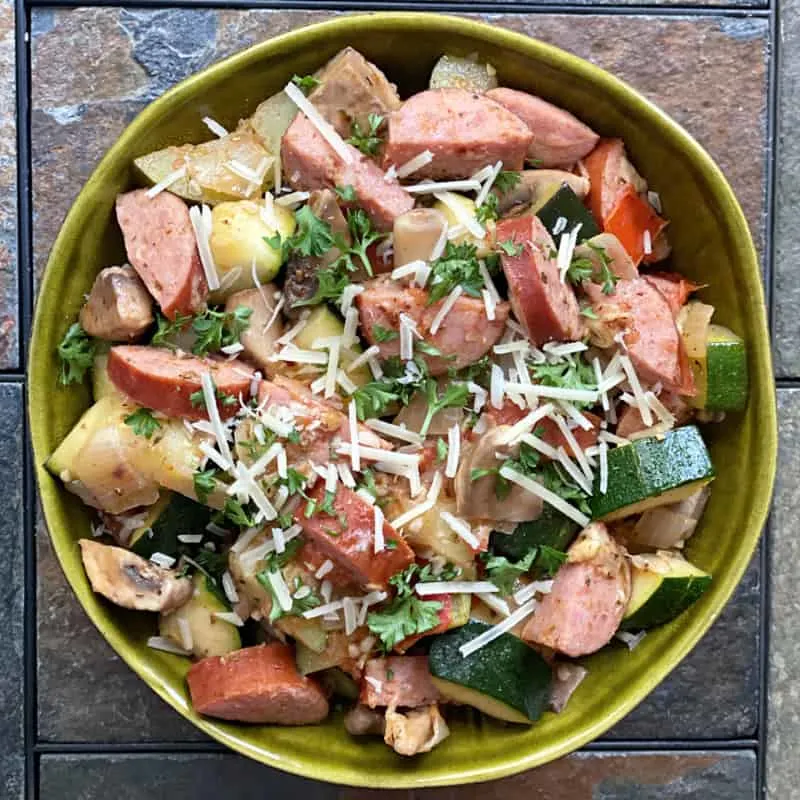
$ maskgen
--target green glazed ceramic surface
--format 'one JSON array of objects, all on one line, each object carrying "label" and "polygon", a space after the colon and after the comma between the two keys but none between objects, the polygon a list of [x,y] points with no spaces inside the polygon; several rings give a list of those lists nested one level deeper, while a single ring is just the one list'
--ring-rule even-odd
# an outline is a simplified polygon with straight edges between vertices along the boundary
[{"label": "green glazed ceramic surface", "polygon": [[[255,46],[188,79],[146,108],[112,147],[77,198],[54,245],[39,296],[31,347],[29,410],[39,491],[56,553],[74,591],[96,626],[125,661],[162,697],[206,733],[243,754],[286,771],[333,782],[389,788],[459,784],[502,777],[555,759],[599,736],[640,702],[685,656],[720,613],[751,558],[767,514],[776,462],[776,412],[766,317],[757,257],[741,210],[722,174],[705,152],[683,129],[622,82],[575,56],[522,35],[459,18],[411,13],[347,16],[292,32]],[[121,262],[124,247],[112,213],[115,195],[133,186],[132,159],[164,145],[208,139],[201,118],[208,114],[230,128],[295,74],[308,74],[348,43],[377,63],[405,95],[425,88],[432,64],[444,52],[475,53],[496,66],[501,84],[531,91],[572,111],[602,134],[623,137],[633,160],[660,194],[670,225],[674,267],[699,283],[710,285],[700,296],[718,309],[715,318],[747,340],[752,387],[746,412],[704,430],[718,475],[702,525],[687,550],[691,560],[714,575],[713,586],[701,600],[674,623],[650,633],[632,653],[620,645],[585,660],[590,673],[561,715],[548,714],[532,728],[503,725],[465,712],[452,723],[452,736],[433,752],[410,761],[400,758],[378,740],[350,739],[336,714],[323,726],[301,729],[227,725],[197,716],[188,704],[184,681],[188,660],[147,649],[145,639],[155,631],[155,617],[116,609],[90,592],[76,541],[89,533],[89,513],[45,471],[43,463],[90,402],[88,387],[58,387],[56,348],[100,267]]]}]

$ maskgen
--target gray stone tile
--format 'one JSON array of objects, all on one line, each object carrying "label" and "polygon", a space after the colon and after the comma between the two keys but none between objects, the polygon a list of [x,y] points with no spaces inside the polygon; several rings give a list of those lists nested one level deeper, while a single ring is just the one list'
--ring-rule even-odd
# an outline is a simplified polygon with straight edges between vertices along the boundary
[{"label": "gray stone tile", "polygon": [[[197,69],[270,36],[336,15],[327,11],[120,10],[107,8],[79,8],[72,10],[33,9],[32,15],[34,219],[35,268],[39,273],[66,211],[100,157],[144,104],[166,88]],[[681,123],[706,147],[724,170],[741,201],[759,246],[763,240],[764,209],[765,119],[768,42],[767,20],[703,17],[690,19],[659,16],[585,16],[577,26],[572,15],[475,15],[494,24],[523,32],[572,51],[607,69],[632,84]],[[160,42],[187,42],[186,48],[160,47]],[[659,58],[643,58],[642,53],[659,53]]]},{"label": "gray stone tile", "polygon": [[797,535],[797,520],[800,507],[800,463],[796,455],[800,440],[800,390],[779,390],[778,398],[780,446],[776,488],[771,523],[771,610],[769,688],[767,771],[768,796],[773,800],[780,800],[795,796],[800,785],[800,761],[797,757],[797,743],[800,739],[800,599],[797,589],[797,565],[800,561],[800,540]]},{"label": "gray stone tile", "polygon": [[[33,151],[35,206],[35,265],[40,271],[65,212],[100,157],[142,106],[169,86],[203,66],[272,35],[332,16],[332,12],[297,11],[129,10],[82,8],[70,10],[35,9],[32,13],[33,100]],[[493,24],[528,33],[577,53],[622,77],[671,114],[706,146],[730,178],[759,241],[763,232],[767,23],[761,19],[586,16],[578,26],[570,15],[483,15]],[[148,691],[103,644],[74,601],[45,542],[40,543],[40,733],[49,740],[126,740],[197,736]],[[701,645],[669,680],[610,735],[624,738],[748,736],[754,731],[758,688],[755,666],[758,574],[752,567],[734,602]],[[88,697],[85,665],[113,676],[101,712],[85,708]],[[728,666],[711,687],[705,680],[717,654],[726,654]],[[60,614],[67,614],[71,625],[60,625]],[[659,53],[659,58],[642,58],[643,53]],[[181,40],[179,50],[164,44]],[[66,636],[70,648],[60,646]]]},{"label": "gray stone tile", "polygon": [[45,742],[86,742],[204,740],[205,736],[187,722],[153,692],[116,654],[100,635],[76,600],[57,561],[44,526],[40,524],[37,534],[38,561],[37,640],[38,738]]},{"label": "gray stone tile", "polygon": [[10,384],[0,384],[0,416],[3,420],[4,430],[0,452],[0,506],[3,510],[0,526],[0,549],[4,554],[0,562],[0,638],[3,643],[3,668],[0,674],[0,737],[0,785],[6,790],[1,794],[11,800],[23,798],[24,784],[23,714],[23,552],[22,469],[23,433],[22,429],[24,409],[22,386]]},{"label": "gray stone tile", "polygon": [[759,631],[760,579],[759,558],[756,554],[732,599],[707,634],[677,669],[636,708],[605,736],[610,739],[708,739],[747,738],[755,735],[758,722],[759,687]]},{"label": "gray stone tile", "polygon": [[800,287],[797,280],[797,266],[800,255],[800,238],[796,223],[796,210],[800,202],[800,142],[795,134],[800,121],[800,6],[799,0],[787,0],[781,3],[781,54],[779,82],[777,148],[775,235],[774,349],[776,374],[780,377],[800,377],[800,316],[796,312],[800,298]]},{"label": "gray stone tile", "polygon": [[97,800],[112,793],[117,800],[148,800],[152,797],[191,798],[195,800],[250,800],[301,796],[306,800],[462,800],[642,800],[756,800],[754,753],[748,752],[721,753],[700,751],[680,753],[636,754],[615,753],[599,754],[581,753],[509,779],[467,787],[413,791],[360,790],[312,782],[272,770],[232,755],[175,754],[87,756],[43,755],[40,766],[40,800],[59,800],[64,797]]},{"label": "gray stone tile", "polygon": [[16,240],[17,232],[16,196],[17,190],[16,167],[16,103],[15,80],[15,24],[14,3],[9,0],[1,0],[0,5],[0,369],[16,369],[20,366],[19,343],[19,290]]}]

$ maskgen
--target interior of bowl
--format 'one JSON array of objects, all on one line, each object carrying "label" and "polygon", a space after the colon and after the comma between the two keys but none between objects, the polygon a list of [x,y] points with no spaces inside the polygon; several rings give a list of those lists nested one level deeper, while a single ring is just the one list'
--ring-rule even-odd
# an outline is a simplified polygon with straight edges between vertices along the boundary
[{"label": "interior of bowl", "polygon": [[[39,296],[31,350],[29,408],[38,480],[46,519],[58,558],[81,603],[113,648],[167,701],[206,732],[240,752],[287,771],[333,782],[389,788],[454,784],[500,777],[554,759],[597,737],[641,701],[688,652],[722,609],[751,557],[767,513],[775,462],[776,423],[766,318],[756,255],[743,216],[729,187],[706,153],[677,125],[624,84],[586,62],[535,40],[468,20],[421,14],[379,14],[337,19],[267,41],[187,80],[146,109],[111,149],[76,200],[53,249]],[[404,95],[425,88],[432,64],[444,52],[475,53],[496,66],[501,84],[528,90],[571,110],[602,134],[623,137],[633,160],[660,196],[670,225],[674,268],[707,287],[700,296],[718,309],[715,319],[742,335],[748,342],[752,385],[747,412],[705,430],[718,475],[701,528],[687,549],[690,559],[714,575],[714,586],[692,609],[670,625],[651,632],[632,653],[620,644],[586,660],[590,673],[562,714],[546,714],[534,727],[506,726],[468,713],[454,720],[452,736],[433,752],[414,760],[402,759],[377,740],[351,739],[344,731],[340,714],[316,728],[251,727],[218,723],[194,715],[183,684],[188,660],[151,650],[144,643],[156,626],[152,616],[121,611],[94,596],[87,583],[76,542],[90,531],[88,511],[42,468],[45,460],[90,402],[88,388],[58,388],[56,347],[79,308],[98,270],[123,258],[122,242],[112,211],[115,196],[133,185],[132,158],[165,145],[209,138],[201,117],[209,115],[230,128],[295,74],[311,73],[344,45],[352,45],[381,67]]]}]

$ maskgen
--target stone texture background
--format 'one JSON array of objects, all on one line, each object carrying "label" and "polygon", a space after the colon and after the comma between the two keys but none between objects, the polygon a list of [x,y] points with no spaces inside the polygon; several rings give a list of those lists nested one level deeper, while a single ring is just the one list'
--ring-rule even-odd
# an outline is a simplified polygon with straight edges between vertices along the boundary
[{"label": "stone texture background", "polygon": [[[263,38],[330,16],[332,12],[77,8],[73,10],[35,9],[31,12],[32,140],[35,275],[39,276],[64,214],[101,155],[143,106],[186,75]],[[697,739],[698,752],[581,753],[532,773],[476,788],[390,794],[430,798],[562,798],[568,785],[570,799],[639,800],[704,797],[713,800],[755,800],[757,764],[752,750],[708,752],[701,740],[732,738],[746,740],[757,735],[759,694],[758,629],[761,574],[755,561],[731,603],[701,644],[671,677],[608,735],[609,739]],[[529,33],[579,54],[624,78],[687,127],[718,161],[738,194],[761,250],[766,230],[767,90],[770,43],[768,18],[719,16],[712,9],[692,17],[648,15],[483,15],[489,22]],[[191,741],[204,748],[206,740],[167,707],[126,668],[95,631],[71,595],[41,525],[37,528],[37,737],[50,751],[68,743],[159,743]],[[70,755],[46,752],[39,757],[40,797],[93,799],[112,790],[123,800],[161,796],[246,798],[300,793],[307,798],[370,799],[378,793],[333,788],[285,776],[228,754],[159,752],[133,755]],[[793,446],[799,435],[800,403],[792,389],[780,397],[784,446],[773,531],[773,649],[770,702],[777,715],[770,727],[770,798],[791,799],[800,782],[797,760],[786,757],[800,736],[798,697],[797,602],[791,579],[798,554],[791,526],[797,505]],[[800,157],[794,139],[798,69],[790,47],[797,37],[796,0],[784,4],[784,121],[780,129],[780,154],[787,168],[778,170],[776,363],[780,376],[800,378],[793,266],[799,248],[792,227],[800,177]],[[9,77],[0,83],[0,347],[0,370],[19,369],[14,149],[13,8],[8,0],[0,0],[0,75]],[[0,779],[8,797],[22,797],[21,714],[18,701],[22,675],[21,652],[14,651],[8,674],[0,678],[0,702],[13,711],[0,722],[0,741],[13,743],[0,757]],[[0,535],[14,556],[0,567],[6,588],[21,585],[21,485],[18,475],[22,452],[9,448],[0,460],[6,510]],[[3,632],[20,642],[21,596],[15,590],[4,594]],[[21,387],[0,385],[0,406],[21,423]],[[737,5],[764,5],[756,0],[733,0]]]}]

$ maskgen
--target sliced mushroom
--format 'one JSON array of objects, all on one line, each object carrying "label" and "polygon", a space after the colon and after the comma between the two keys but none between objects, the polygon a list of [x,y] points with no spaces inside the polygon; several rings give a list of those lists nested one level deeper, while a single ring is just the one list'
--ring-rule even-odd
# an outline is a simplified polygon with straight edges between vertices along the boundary
[{"label": "sliced mushroom", "polygon": [[449,736],[449,729],[436,704],[400,713],[388,708],[386,714],[386,727],[383,740],[400,755],[411,756],[421,753],[428,752]]},{"label": "sliced mushroom", "polygon": [[[491,472],[473,480],[474,470],[486,470],[497,471],[506,457],[513,457],[514,452],[505,445],[505,438],[510,426],[502,425],[492,428],[482,435],[467,453],[463,455],[455,480],[457,512],[461,517],[520,522],[533,520],[539,517],[543,508],[543,500],[517,485],[511,485],[508,494],[499,499],[496,490],[496,472]],[[503,458],[497,457],[498,452]]]},{"label": "sliced mushroom", "polygon": [[152,298],[133,268],[127,265],[104,268],[98,275],[79,316],[80,324],[89,335],[112,341],[132,341],[142,335],[154,321],[152,310]]},{"label": "sliced mushroom", "polygon": [[352,736],[377,735],[384,736],[386,724],[384,713],[377,710],[371,709],[365,705],[359,704],[347,712],[344,717],[344,722],[345,728]]},{"label": "sliced mushroom", "polygon": [[[317,217],[325,222],[330,226],[334,236],[340,236],[346,244],[351,245],[351,237],[346,219],[339,205],[336,194],[328,188],[312,192],[308,204],[310,209]],[[327,266],[341,256],[338,248],[332,248],[321,257],[321,261]]]},{"label": "sliced mushroom", "polygon": [[[411,431],[420,431],[427,415],[429,404],[427,399],[422,392],[416,392],[407,406],[402,407],[395,418],[394,423],[400,425],[404,425]],[[446,435],[453,425],[460,425],[464,417],[464,407],[447,407],[435,413],[432,418],[427,431],[427,436],[435,436]],[[448,381],[443,378],[438,381],[438,391],[440,395],[446,390]]]},{"label": "sliced mushroom", "polygon": [[88,539],[80,539],[82,561],[93,590],[116,604],[125,608],[148,611],[167,611],[177,608],[187,601],[192,593],[192,584],[188,578],[178,576],[176,571],[160,567],[130,551]]},{"label": "sliced mushroom", "polygon": [[500,200],[498,208],[502,216],[518,213],[531,206],[539,206],[549,198],[559,186],[566,183],[581,199],[589,192],[590,184],[588,178],[561,170],[545,169],[536,170],[525,170],[520,173],[521,179],[514,188],[506,192],[494,191]]},{"label": "sliced mushroom", "polygon": [[571,696],[589,672],[580,665],[568,662],[562,662],[553,666],[553,680],[549,705],[550,710],[556,713],[561,712],[566,706]]},{"label": "sliced mushroom", "polygon": [[429,261],[434,250],[448,224],[444,214],[434,208],[418,208],[404,213],[395,219],[393,227],[394,266],[398,267],[418,260]]},{"label": "sliced mushroom", "polygon": [[251,360],[270,378],[275,371],[277,365],[269,359],[276,350],[276,341],[283,333],[283,324],[280,315],[274,315],[275,307],[274,295],[277,288],[272,284],[266,284],[261,287],[237,292],[231,295],[226,302],[225,311],[230,312],[240,307],[247,307],[252,309],[248,327],[240,336],[241,343],[244,347],[244,354]]}]

